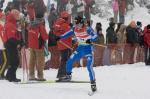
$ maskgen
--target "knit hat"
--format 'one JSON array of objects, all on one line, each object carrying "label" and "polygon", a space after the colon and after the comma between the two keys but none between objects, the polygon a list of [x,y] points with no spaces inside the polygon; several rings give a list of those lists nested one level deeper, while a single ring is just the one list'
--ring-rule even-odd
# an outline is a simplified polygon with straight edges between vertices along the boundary
[{"label": "knit hat", "polygon": [[137,26],[142,26],[142,23],[139,21],[137,21]]},{"label": "knit hat", "polygon": [[148,30],[150,30],[150,24],[148,24],[147,27]]}]

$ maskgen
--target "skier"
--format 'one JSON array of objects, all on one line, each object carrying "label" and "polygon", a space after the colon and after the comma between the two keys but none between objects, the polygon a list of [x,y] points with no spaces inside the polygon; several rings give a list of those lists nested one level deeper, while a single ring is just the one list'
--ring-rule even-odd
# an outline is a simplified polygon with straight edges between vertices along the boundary
[{"label": "skier", "polygon": [[78,43],[78,47],[77,48],[70,57],[66,64],[66,73],[67,73],[63,80],[66,81],[70,81],[72,77],[71,74],[72,73],[73,63],[78,60],[79,60],[83,57],[85,57],[87,61],[87,68],[88,70],[91,83],[91,88],[94,93],[97,90],[96,85],[95,72],[94,74],[93,67],[93,53],[92,55],[93,50],[92,41],[95,41],[97,37],[97,35],[92,28],[88,26],[89,27],[86,27],[84,21],[82,17],[79,16],[75,18],[75,27],[69,31],[59,37],[57,37],[57,40],[64,39],[71,36],[71,35],[75,35],[76,39]]}]

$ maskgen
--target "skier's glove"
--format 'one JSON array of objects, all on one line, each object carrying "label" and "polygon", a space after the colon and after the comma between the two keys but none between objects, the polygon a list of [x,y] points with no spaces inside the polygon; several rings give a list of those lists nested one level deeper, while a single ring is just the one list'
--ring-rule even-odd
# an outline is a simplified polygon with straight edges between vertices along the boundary
[{"label": "skier's glove", "polygon": [[55,39],[57,41],[59,41],[61,38],[58,36],[56,36]]},{"label": "skier's glove", "polygon": [[88,44],[92,44],[91,40],[89,39],[87,39],[86,42]]}]

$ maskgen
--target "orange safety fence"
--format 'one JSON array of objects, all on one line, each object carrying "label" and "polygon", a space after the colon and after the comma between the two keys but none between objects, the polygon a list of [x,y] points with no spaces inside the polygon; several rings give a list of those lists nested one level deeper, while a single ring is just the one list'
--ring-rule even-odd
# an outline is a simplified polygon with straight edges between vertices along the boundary
[{"label": "orange safety fence", "polygon": [[[97,46],[99,45],[94,44],[94,53],[93,51],[94,57],[94,66],[102,66],[107,65],[124,64],[131,64],[139,62],[144,62],[144,48],[141,47],[137,45],[135,46],[133,46],[129,44],[110,44],[106,46],[107,45],[103,45]],[[58,68],[60,63],[60,54],[58,49],[56,48],[58,47],[51,47],[52,48],[49,48],[50,53],[51,51],[51,58],[47,63],[46,61],[46,66],[50,68]],[[86,60],[84,57],[80,62],[76,62],[74,65],[74,67],[86,66]]]}]

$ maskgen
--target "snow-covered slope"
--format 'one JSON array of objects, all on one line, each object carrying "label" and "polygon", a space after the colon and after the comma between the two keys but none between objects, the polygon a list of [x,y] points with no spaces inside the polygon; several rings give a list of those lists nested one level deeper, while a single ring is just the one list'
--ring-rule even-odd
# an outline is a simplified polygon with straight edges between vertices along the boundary
[{"label": "snow-covered slope", "polygon": [[[149,93],[150,91],[150,86],[149,88],[150,80],[150,76],[149,78],[150,72],[150,67],[146,67],[143,63],[137,63],[139,64],[128,65],[124,65],[106,66],[94,68],[96,75],[98,91],[95,95],[90,97],[87,94],[90,89],[90,84],[86,83],[82,84],[64,83],[55,83],[39,84],[35,84],[21,85],[8,82],[4,80],[5,81],[0,81],[0,99],[149,99],[150,95]],[[85,68],[75,68],[73,71],[73,80],[88,80],[88,76],[87,69]],[[44,72],[45,76],[48,80],[55,80],[56,75],[58,71],[54,70],[51,69]],[[17,76],[21,78],[22,76],[22,70],[18,69]]]}]

